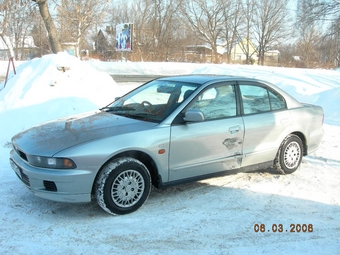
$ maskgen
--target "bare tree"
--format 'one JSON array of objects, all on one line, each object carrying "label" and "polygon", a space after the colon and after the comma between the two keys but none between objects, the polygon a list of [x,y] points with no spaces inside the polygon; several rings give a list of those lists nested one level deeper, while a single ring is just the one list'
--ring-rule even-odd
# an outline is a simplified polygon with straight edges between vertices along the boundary
[{"label": "bare tree", "polygon": [[16,0],[14,4],[11,0],[11,5],[12,11],[10,14],[10,19],[8,25],[8,33],[11,38],[14,48],[15,59],[25,60],[27,52],[26,51],[26,47],[29,48],[32,46],[32,41],[30,35],[33,25],[36,14],[35,8],[32,6],[32,2],[28,0]]},{"label": "bare tree", "polygon": [[242,13],[242,4],[240,1],[236,0],[228,0],[224,3],[226,8],[223,9],[224,23],[224,29],[222,33],[225,40],[225,42],[223,46],[225,50],[226,59],[227,63],[230,63],[231,59],[231,53],[234,46],[236,45],[237,41],[241,39],[239,34],[239,30],[241,25],[244,21],[244,16]]},{"label": "bare tree", "polygon": [[[175,0],[171,1],[167,0],[135,0],[131,2],[127,2],[123,1],[119,6],[115,5],[112,18],[112,22],[116,24],[124,22],[130,22],[134,24],[134,35],[133,39],[134,45],[134,52],[131,54],[134,59],[145,61],[169,61],[175,53],[181,40],[181,21],[178,15],[178,9],[182,0]],[[133,16],[133,20],[129,19]]]},{"label": "bare tree", "polygon": [[[132,21],[134,24],[134,39],[133,37],[134,45],[134,55],[137,60],[142,61],[148,61],[153,59],[154,55],[154,49],[155,41],[152,28],[150,25],[153,19],[154,11],[153,4],[154,4],[153,0],[134,0],[132,6],[130,6],[131,14],[134,18]],[[130,15],[123,14],[125,20]]]},{"label": "bare tree", "polygon": [[[255,9],[256,7],[256,0],[244,0],[242,4],[242,15],[244,19],[243,26],[243,33],[240,33],[241,35],[244,34],[247,43],[245,44],[241,43],[241,48],[244,53],[246,57],[246,64],[248,64],[252,63],[252,56],[257,52],[250,47],[251,31],[253,25]],[[243,39],[239,34],[238,39],[239,41]]]},{"label": "bare tree", "polygon": [[[303,57],[307,66],[311,67],[320,63],[333,64],[339,67],[340,58],[339,54],[340,50],[339,26],[340,0],[299,0],[298,26],[296,28],[298,39],[296,43],[292,43],[291,34],[287,24],[291,21],[288,16],[286,0],[146,0],[49,0],[1,0],[0,5],[0,36],[12,51],[10,55],[17,57],[24,54],[19,50],[24,38],[30,35],[34,36],[35,42],[41,49],[41,54],[46,54],[46,30],[48,34],[48,40],[53,53],[62,51],[61,42],[73,42],[76,46],[76,55],[80,55],[80,49],[91,49],[94,36],[100,30],[110,34],[105,43],[105,50],[110,57],[114,56],[115,28],[118,23],[134,23],[133,52],[129,54],[131,60],[144,61],[169,61],[184,60],[186,56],[183,46],[203,44],[210,47],[211,55],[210,61],[216,63],[221,60],[218,50],[220,46],[224,46],[225,61],[230,62],[232,49],[239,42],[243,41],[240,45],[246,57],[245,63],[251,63],[254,52],[252,44],[244,42],[253,42],[257,49],[259,64],[264,65],[266,52],[280,45],[282,49],[287,49],[286,59],[289,60],[289,55],[298,50],[297,54]],[[36,18],[34,10],[37,5],[39,8],[41,20]],[[50,13],[47,3],[51,8],[55,7],[54,12]],[[283,44],[287,41],[292,44],[288,48]],[[327,25],[319,26],[324,20],[328,21]],[[41,26],[40,21],[44,24],[45,29]],[[56,16],[51,17],[51,13]]]},{"label": "bare tree", "polygon": [[48,32],[48,36],[51,47],[53,53],[57,53],[62,51],[62,49],[58,36],[57,30],[55,26],[48,8],[47,0],[33,0],[31,1],[36,2],[39,8],[40,13],[45,25],[47,32]]},{"label": "bare tree", "polygon": [[80,57],[80,50],[81,44],[86,32],[93,26],[101,24],[105,18],[106,11],[108,7],[108,0],[61,0],[59,4],[58,3],[59,18],[61,21],[61,29],[63,34],[69,34],[75,43],[76,47],[76,56]]},{"label": "bare tree", "polygon": [[154,17],[154,21],[151,23],[152,29],[154,32],[156,54],[161,57],[160,60],[169,61],[170,55],[174,47],[176,47],[176,39],[174,38],[175,34],[179,27],[178,16],[177,14],[182,1],[178,0],[177,1],[169,0],[154,0],[154,11],[155,9]]},{"label": "bare tree", "polygon": [[322,27],[319,32],[320,36],[320,40],[318,45],[321,46],[315,49],[318,53],[319,57],[317,61],[325,63],[326,62],[335,66],[339,66],[340,51],[340,47],[339,43],[340,39],[339,34],[340,0],[327,0],[321,1],[312,0],[314,1],[306,2],[309,10],[308,15],[306,18],[309,25],[314,24],[321,23]]},{"label": "bare tree", "polygon": [[313,0],[309,2],[307,1],[308,8],[311,9],[308,16],[309,20],[313,21],[318,20],[332,20],[337,19],[338,16],[340,12],[340,0],[331,0],[317,1]]},{"label": "bare tree", "polygon": [[218,56],[217,52],[218,40],[222,37],[222,33],[225,26],[224,11],[227,7],[224,0],[217,0],[213,1],[205,0],[193,0],[189,1],[185,1],[182,6],[181,10],[188,23],[193,30],[200,39],[212,47],[211,61],[217,63],[218,61]]},{"label": "bare tree", "polygon": [[[154,60],[152,61],[161,60],[166,60],[169,53],[169,49],[166,42],[167,38],[170,38],[168,30],[171,24],[165,24],[165,20],[169,18],[168,16],[173,14],[172,10],[177,1],[169,2],[169,5],[166,0],[134,0],[131,9],[131,14],[134,18],[132,22],[134,23],[134,30],[135,34],[134,38],[135,44],[135,56],[144,61]],[[170,23],[172,18],[170,16]],[[129,16],[128,14],[123,16]]]},{"label": "bare tree", "polygon": [[278,45],[277,49],[280,51],[280,66],[291,67],[301,67],[302,62],[297,58],[294,56],[297,56],[297,49],[295,41],[294,43],[282,44]]},{"label": "bare tree", "polygon": [[258,0],[255,7],[253,28],[255,36],[258,46],[258,56],[259,54],[258,63],[260,65],[264,65],[265,54],[274,44],[286,39],[288,30],[286,29],[288,21],[287,4],[287,0]]},{"label": "bare tree", "polygon": [[31,31],[31,35],[33,38],[35,46],[37,46],[38,50],[36,53],[40,57],[51,52],[49,40],[47,35],[46,34],[46,29],[44,24],[43,23],[42,19],[39,14],[39,18],[35,19],[32,30]]},{"label": "bare tree", "polygon": [[6,46],[7,46],[9,55],[10,58],[14,57],[14,54],[13,47],[7,35],[6,36],[7,30],[7,29],[10,17],[11,9],[12,5],[11,5],[9,0],[4,0],[6,1],[1,2],[0,7],[0,16],[2,20],[1,24],[1,28],[0,36]]},{"label": "bare tree", "polygon": [[297,43],[297,49],[299,54],[305,65],[305,67],[309,68],[313,67],[318,60],[320,51],[319,53],[318,49],[322,39],[321,35],[318,30],[314,27],[311,27],[310,29],[301,36]]},{"label": "bare tree", "polygon": [[340,67],[340,14],[337,19],[336,19],[331,23],[330,27],[327,31],[327,33],[321,45],[322,47],[321,49],[325,60],[330,64],[336,67]]},{"label": "bare tree", "polygon": [[333,23],[331,27],[330,39],[333,44],[331,47],[332,50],[333,48],[333,54],[330,55],[334,56],[334,62],[336,67],[340,67],[340,14],[338,17]]},{"label": "bare tree", "polygon": [[315,11],[317,0],[299,0],[297,3],[297,16],[295,28],[298,33],[298,37],[297,46],[298,53],[301,57],[306,68],[307,67],[312,67],[314,62],[317,62],[318,56],[317,49],[321,42],[321,33],[318,25],[319,21],[315,19],[312,19]]},{"label": "bare tree", "polygon": [[10,1],[6,0],[0,2],[0,14],[2,22],[1,23],[1,37],[5,44],[9,50],[9,55],[17,59],[24,60],[27,52],[25,51],[27,46],[32,46],[29,39],[30,32],[33,26],[35,13],[35,8],[32,7],[32,1],[28,0],[18,0]]}]

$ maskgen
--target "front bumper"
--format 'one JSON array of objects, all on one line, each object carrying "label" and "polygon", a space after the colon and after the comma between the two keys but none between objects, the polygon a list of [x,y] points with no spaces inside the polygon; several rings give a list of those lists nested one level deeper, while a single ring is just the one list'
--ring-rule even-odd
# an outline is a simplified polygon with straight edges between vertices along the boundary
[{"label": "front bumper", "polygon": [[36,196],[54,201],[75,203],[90,202],[91,200],[91,192],[96,173],[87,170],[69,169],[50,169],[35,167],[30,165],[17,154],[15,150],[12,150],[10,154],[10,163],[12,168],[20,179]]}]

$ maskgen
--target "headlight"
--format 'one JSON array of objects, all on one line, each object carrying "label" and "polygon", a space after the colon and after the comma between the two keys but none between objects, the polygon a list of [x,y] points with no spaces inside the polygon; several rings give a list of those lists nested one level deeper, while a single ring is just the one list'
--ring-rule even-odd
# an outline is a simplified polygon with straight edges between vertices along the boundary
[{"label": "headlight", "polygon": [[30,164],[39,167],[47,168],[60,169],[72,169],[76,168],[76,164],[70,159],[64,158],[46,157],[40,156],[31,155],[27,155],[27,159]]}]

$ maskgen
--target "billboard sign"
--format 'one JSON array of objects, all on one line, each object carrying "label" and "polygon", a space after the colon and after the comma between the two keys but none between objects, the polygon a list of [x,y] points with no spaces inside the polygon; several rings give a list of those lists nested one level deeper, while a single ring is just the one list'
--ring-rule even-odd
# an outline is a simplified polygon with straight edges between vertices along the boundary
[{"label": "billboard sign", "polygon": [[115,47],[116,51],[132,51],[132,40],[131,40],[133,33],[133,24],[127,23],[122,23],[124,24],[120,24],[116,25],[116,43]]}]

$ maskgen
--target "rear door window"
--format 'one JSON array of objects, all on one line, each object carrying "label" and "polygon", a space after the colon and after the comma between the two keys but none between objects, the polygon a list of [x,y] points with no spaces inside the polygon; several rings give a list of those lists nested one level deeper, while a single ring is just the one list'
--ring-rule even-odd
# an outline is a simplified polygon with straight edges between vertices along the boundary
[{"label": "rear door window", "polygon": [[269,90],[265,87],[258,85],[242,85],[241,83],[240,88],[242,101],[243,111],[245,115],[249,114],[253,114],[266,112],[278,110],[286,108],[286,104],[284,98],[276,92],[272,90]]}]

